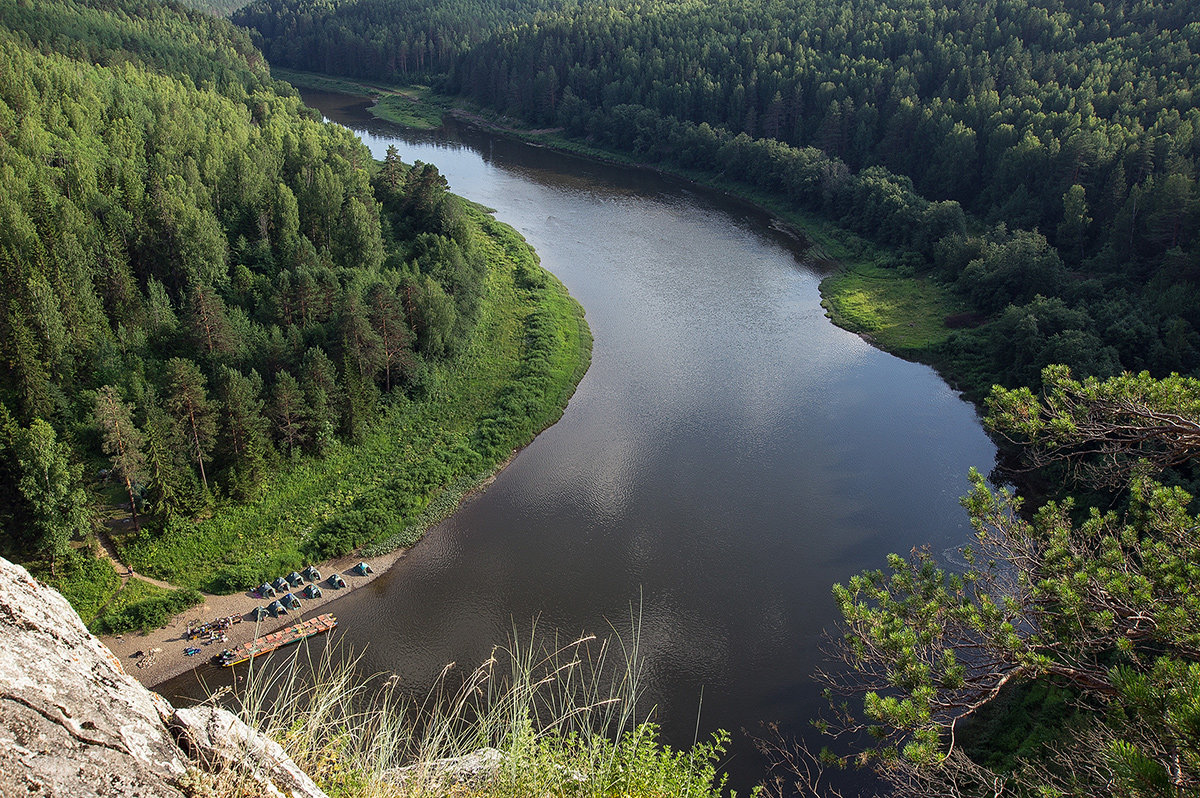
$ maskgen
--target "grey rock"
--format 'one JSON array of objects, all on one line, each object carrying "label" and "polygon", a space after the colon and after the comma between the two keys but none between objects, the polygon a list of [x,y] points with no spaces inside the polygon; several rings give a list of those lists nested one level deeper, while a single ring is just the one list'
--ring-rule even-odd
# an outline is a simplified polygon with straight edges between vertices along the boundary
[{"label": "grey rock", "polygon": [[190,780],[189,768],[221,769],[233,762],[255,781],[264,795],[299,798],[327,798],[277,745],[224,710],[206,707],[178,710],[124,672],[118,659],[85,628],[78,615],[58,592],[32,578],[25,569],[0,557],[0,796],[24,796],[182,798],[181,785]]},{"label": "grey rock", "polygon": [[0,795],[80,796],[180,796],[174,784],[187,767],[163,723],[153,694],[123,672],[115,656],[87,631],[76,613],[58,592],[32,578],[25,569],[0,558]]},{"label": "grey rock", "polygon": [[175,710],[169,726],[181,747],[210,772],[236,770],[257,782],[265,795],[296,798],[327,798],[324,792],[289,758],[280,745],[224,709],[207,705]]},{"label": "grey rock", "polygon": [[495,748],[484,747],[463,756],[437,759],[419,764],[390,769],[383,774],[383,780],[402,788],[413,782],[434,789],[448,789],[458,783],[481,784],[491,780],[499,771],[504,759],[504,754]]}]

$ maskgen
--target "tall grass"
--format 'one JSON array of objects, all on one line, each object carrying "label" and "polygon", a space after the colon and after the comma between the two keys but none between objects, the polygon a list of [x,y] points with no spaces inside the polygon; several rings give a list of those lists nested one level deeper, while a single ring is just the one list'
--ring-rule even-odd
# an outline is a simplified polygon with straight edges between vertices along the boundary
[{"label": "tall grass", "polygon": [[[566,642],[538,635],[536,626],[526,638],[515,634],[478,667],[464,675],[449,664],[423,699],[404,695],[395,677],[360,678],[356,659],[327,652],[310,661],[301,651],[279,670],[252,672],[235,698],[242,718],[281,743],[296,763],[333,796],[386,798],[554,796],[656,798],[721,796],[725,781],[716,771],[728,737],[723,731],[682,751],[660,743],[656,726],[638,715],[641,666],[636,632],[628,641],[583,636]],[[482,750],[485,764],[468,776],[456,771],[451,764]]]}]

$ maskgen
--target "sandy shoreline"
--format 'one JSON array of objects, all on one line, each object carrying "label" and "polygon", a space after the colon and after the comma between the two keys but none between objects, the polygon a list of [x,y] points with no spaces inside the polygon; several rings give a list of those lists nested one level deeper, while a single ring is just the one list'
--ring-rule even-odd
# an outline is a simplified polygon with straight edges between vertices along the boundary
[{"label": "sandy shoreline", "polygon": [[[323,578],[319,583],[323,596],[315,599],[301,599],[302,608],[277,618],[269,616],[257,625],[250,615],[255,607],[268,604],[272,599],[260,599],[254,591],[228,595],[205,595],[205,602],[176,616],[164,627],[142,634],[136,632],[99,638],[118,658],[126,671],[144,685],[151,688],[208,662],[222,650],[294,624],[320,613],[325,606],[383,576],[408,550],[398,549],[372,559],[352,555],[316,565]],[[184,637],[190,621],[206,622],[231,615],[243,617],[243,621],[231,626],[227,632],[228,642],[215,642],[207,646]],[[374,571],[366,576],[356,576],[348,570],[360,561],[366,561]],[[334,589],[329,584],[329,576],[340,572],[348,585],[343,589]],[[199,647],[202,653],[189,657],[183,652],[189,647]]]}]

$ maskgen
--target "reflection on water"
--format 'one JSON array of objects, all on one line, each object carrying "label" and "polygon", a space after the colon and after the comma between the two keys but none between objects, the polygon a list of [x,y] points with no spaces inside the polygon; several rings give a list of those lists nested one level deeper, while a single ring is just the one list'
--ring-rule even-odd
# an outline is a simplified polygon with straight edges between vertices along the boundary
[{"label": "reflection on water", "polygon": [[[641,605],[641,647],[646,666],[647,700],[673,744],[688,745],[695,734],[723,726],[735,734],[731,771],[740,790],[753,783],[763,768],[742,730],[777,720],[791,733],[807,733],[807,719],[822,706],[813,674],[822,633],[836,621],[829,586],[864,568],[881,566],[887,553],[927,543],[937,552],[965,542],[970,530],[958,502],[969,466],[989,469],[995,455],[972,410],[928,368],[887,356],[827,322],[818,299],[819,276],[798,242],[772,227],[766,215],[737,201],[647,172],[588,162],[467,129],[410,134],[364,118],[364,107],[327,95],[308,98],[328,116],[358,130],[377,158],[393,143],[406,161],[435,162],[455,192],[488,207],[522,233],[585,308],[596,339],[592,366],[560,422],[538,437],[489,488],[428,535],[390,574],[338,603],[341,643],[364,651],[365,670],[392,672],[421,692],[446,663],[478,664],[515,629],[557,629],[565,633],[627,631],[632,606]],[[168,685],[167,692],[195,692],[193,677]]]}]

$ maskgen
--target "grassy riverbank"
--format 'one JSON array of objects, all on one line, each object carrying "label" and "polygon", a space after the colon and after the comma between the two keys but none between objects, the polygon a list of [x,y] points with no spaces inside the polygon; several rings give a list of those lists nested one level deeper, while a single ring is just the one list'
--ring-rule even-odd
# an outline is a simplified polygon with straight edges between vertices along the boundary
[{"label": "grassy riverbank", "polygon": [[580,307],[560,283],[537,265],[536,256],[517,233],[468,203],[467,215],[490,266],[477,330],[467,351],[434,369],[426,394],[418,400],[397,396],[358,445],[338,445],[322,459],[300,459],[277,476],[256,502],[222,506],[208,519],[176,523],[160,535],[129,534],[116,541],[122,557],[138,571],[180,586],[218,594],[243,590],[308,563],[340,556],[360,547],[392,548],[414,544],[430,522],[452,510],[459,498],[559,416],[590,361],[591,338]]}]

